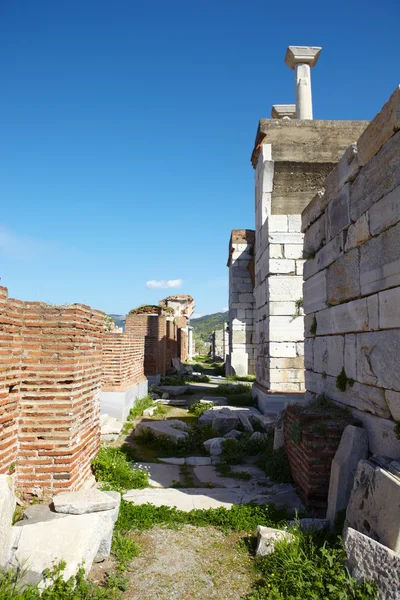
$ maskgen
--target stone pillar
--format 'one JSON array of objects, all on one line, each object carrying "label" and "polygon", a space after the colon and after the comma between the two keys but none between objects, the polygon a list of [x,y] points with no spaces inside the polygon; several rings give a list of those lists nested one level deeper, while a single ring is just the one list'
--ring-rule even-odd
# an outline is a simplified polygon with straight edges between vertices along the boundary
[{"label": "stone pillar", "polygon": [[289,46],[286,53],[285,62],[291,69],[295,70],[296,92],[296,119],[313,120],[311,80],[310,68],[314,66],[318,60],[321,49],[320,47],[300,46]]}]

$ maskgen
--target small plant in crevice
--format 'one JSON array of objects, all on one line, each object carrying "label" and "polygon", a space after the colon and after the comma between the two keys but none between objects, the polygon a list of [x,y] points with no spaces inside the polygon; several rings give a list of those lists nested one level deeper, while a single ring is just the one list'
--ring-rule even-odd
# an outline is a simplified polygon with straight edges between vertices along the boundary
[{"label": "small plant in crevice", "polygon": [[301,443],[302,437],[302,425],[300,421],[295,421],[289,426],[288,431],[289,439],[293,442],[297,444]]},{"label": "small plant in crevice", "polygon": [[313,317],[312,323],[310,327],[310,334],[314,336],[316,335],[317,331],[317,320],[315,314]]},{"label": "small plant in crevice", "polygon": [[340,391],[345,392],[348,385],[351,389],[355,383],[354,379],[348,378],[345,371],[344,366],[336,379],[336,386]]},{"label": "small plant in crevice", "polygon": [[303,310],[304,302],[303,298],[299,298],[299,299],[295,301],[295,312],[292,317],[294,319],[303,315],[304,314]]}]

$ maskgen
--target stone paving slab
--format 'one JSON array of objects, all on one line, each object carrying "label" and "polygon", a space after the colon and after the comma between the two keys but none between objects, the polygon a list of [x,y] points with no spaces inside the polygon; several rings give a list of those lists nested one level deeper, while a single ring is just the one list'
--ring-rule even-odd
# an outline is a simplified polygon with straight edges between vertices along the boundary
[{"label": "stone paving slab", "polygon": [[180,483],[180,465],[172,464],[164,464],[144,462],[133,463],[133,467],[146,471],[149,476],[149,486],[157,488],[169,488],[179,481]]}]

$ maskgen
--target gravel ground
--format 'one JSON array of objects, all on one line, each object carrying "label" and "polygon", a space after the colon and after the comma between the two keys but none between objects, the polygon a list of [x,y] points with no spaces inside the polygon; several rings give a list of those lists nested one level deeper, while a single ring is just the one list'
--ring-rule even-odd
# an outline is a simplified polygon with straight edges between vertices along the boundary
[{"label": "gravel ground", "polygon": [[[150,531],[133,533],[132,537],[138,542],[142,553],[131,561],[128,574],[130,582],[129,590],[122,596],[127,600],[206,600],[210,599],[221,600],[238,600],[246,596],[257,579],[257,574],[253,568],[253,563],[242,540],[244,534],[237,532],[226,534],[214,528],[198,527],[188,525],[178,529],[154,528]],[[110,561],[95,566],[91,574],[91,580],[101,580],[105,570],[113,566]]]}]

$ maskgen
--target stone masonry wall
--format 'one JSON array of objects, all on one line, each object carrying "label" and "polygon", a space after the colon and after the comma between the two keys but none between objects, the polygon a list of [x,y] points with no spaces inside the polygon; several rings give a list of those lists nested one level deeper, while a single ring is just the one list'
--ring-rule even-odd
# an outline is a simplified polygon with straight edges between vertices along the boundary
[{"label": "stone masonry wall", "polygon": [[233,230],[230,238],[228,263],[229,271],[229,348],[226,373],[230,375],[247,375],[255,371],[254,307],[254,296],[253,292],[254,284],[253,258],[254,250],[254,230]]},{"label": "stone masonry wall", "polygon": [[302,228],[305,234],[304,248],[309,258],[304,267],[304,300],[306,340],[305,347],[306,386],[309,397],[324,394],[335,401],[351,408],[354,415],[362,422],[368,433],[370,452],[400,459],[400,441],[394,433],[395,421],[400,421],[400,374],[399,363],[400,341],[400,89],[398,87],[388,102],[363,133],[356,144],[351,145],[325,181],[325,193],[317,195],[302,213]]},{"label": "stone masonry wall", "polygon": [[102,392],[117,391],[126,391],[145,380],[144,369],[144,338],[124,333],[109,332],[105,335],[103,347],[102,376]]},{"label": "stone masonry wall", "polygon": [[211,355],[214,361],[219,360],[225,362],[226,360],[227,354],[229,347],[229,336],[226,325],[225,323],[223,329],[216,330],[212,333],[211,342]]},{"label": "stone masonry wall", "polygon": [[18,487],[25,493],[51,493],[62,490],[76,490],[90,477],[92,460],[98,451],[100,439],[99,404],[101,377],[102,347],[104,332],[104,314],[79,304],[63,307],[55,307],[36,302],[23,302],[7,298],[7,290],[2,287],[0,298],[0,347],[3,355],[7,352],[9,359],[2,360],[3,369],[0,390],[1,438],[0,471],[4,472],[15,467]]}]

